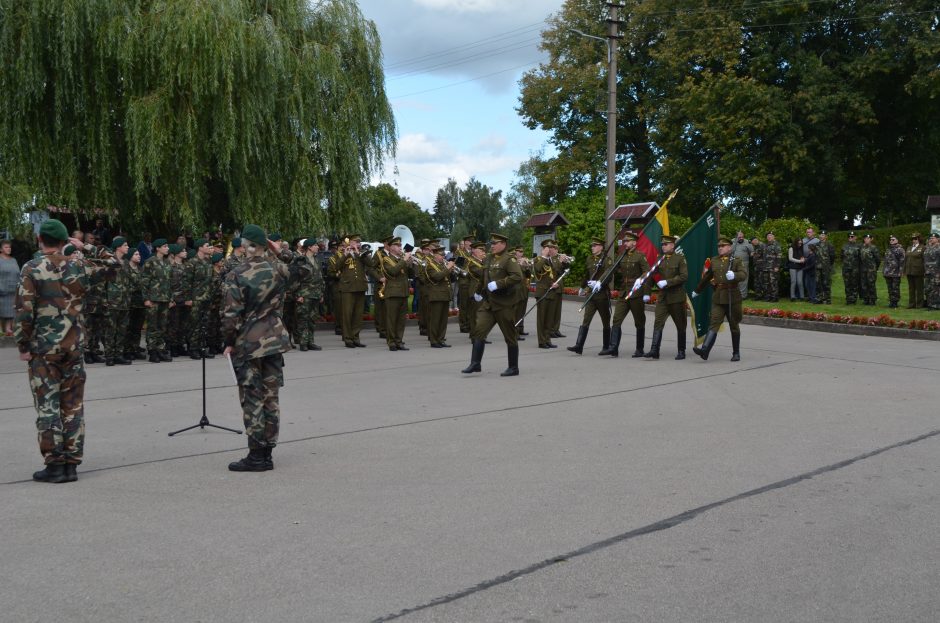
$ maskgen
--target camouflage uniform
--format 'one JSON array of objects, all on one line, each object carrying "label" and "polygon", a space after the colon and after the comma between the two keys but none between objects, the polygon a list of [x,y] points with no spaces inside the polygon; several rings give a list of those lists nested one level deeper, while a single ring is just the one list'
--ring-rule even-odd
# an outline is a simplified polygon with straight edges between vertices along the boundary
[{"label": "camouflage uniform", "polygon": [[215,354],[219,354],[223,351],[223,347],[221,331],[221,315],[224,302],[224,294],[222,288],[223,277],[222,272],[225,268],[221,259],[218,263],[214,262],[214,272],[211,290],[207,339],[208,337],[209,352]]},{"label": "camouflage uniform", "polygon": [[187,292],[185,284],[185,265],[178,260],[171,262],[171,275],[170,279],[171,301],[175,304],[168,309],[167,332],[166,339],[172,356],[178,356],[184,354],[186,350],[186,340],[188,336],[189,307],[184,304],[187,299]]},{"label": "camouflage uniform", "polygon": [[870,305],[876,304],[877,298],[877,272],[881,261],[879,249],[873,244],[863,244],[859,253],[860,277],[859,283],[860,295],[864,303]]},{"label": "camouflage uniform", "polygon": [[107,314],[104,326],[104,343],[105,359],[108,364],[129,362],[124,358],[126,337],[129,323],[129,313],[133,283],[128,261],[123,261],[114,278],[105,283],[105,292],[104,301]]},{"label": "camouflage uniform", "polygon": [[83,307],[83,317],[85,329],[85,358],[91,363],[101,359],[103,339],[106,326],[105,283],[94,279],[85,295],[85,301]]},{"label": "camouflage uniform", "polygon": [[161,259],[155,254],[144,263],[141,273],[141,288],[145,301],[150,301],[151,306],[147,308],[147,327],[146,336],[147,348],[152,355],[156,352],[165,351],[167,347],[166,336],[169,306],[172,296],[171,284],[172,270],[169,260],[165,258]]},{"label": "camouflage uniform", "polygon": [[882,272],[886,282],[890,307],[896,307],[900,299],[900,291],[901,275],[904,262],[905,253],[903,247],[896,243],[890,245],[886,251]]},{"label": "camouflage uniform", "polygon": [[764,244],[764,251],[762,280],[765,296],[767,301],[777,301],[779,298],[779,275],[782,259],[782,251],[778,242],[775,240]]},{"label": "camouflage uniform", "polygon": [[764,300],[767,295],[764,282],[764,270],[763,266],[764,262],[765,244],[759,242],[754,246],[754,250],[751,257],[751,270],[749,271],[756,300]]},{"label": "camouflage uniform", "polygon": [[187,340],[191,357],[196,358],[200,356],[199,350],[206,349],[206,355],[212,355],[209,351],[209,323],[215,277],[215,272],[210,260],[201,258],[197,256],[186,263],[183,268],[182,280],[183,300],[193,302],[188,313]]},{"label": "camouflage uniform", "polygon": [[26,263],[22,269],[16,301],[15,338],[19,352],[32,354],[28,364],[30,387],[38,415],[36,423],[40,450],[46,465],[65,463],[75,465],[82,463],[84,438],[83,395],[86,375],[83,363],[82,309],[85,295],[92,286],[92,281],[113,277],[119,263],[108,252],[85,245],[86,256],[96,256],[98,260],[67,260],[58,250]]},{"label": "camouflage uniform", "polygon": [[144,307],[141,287],[142,271],[139,265],[128,262],[124,267],[128,281],[129,297],[129,310],[127,328],[124,340],[124,358],[133,359],[141,358],[140,351],[141,334],[146,314],[146,308]]},{"label": "camouflage uniform", "polygon": [[303,349],[315,347],[315,328],[319,312],[319,304],[324,295],[325,285],[317,257],[302,255],[295,262],[310,264],[310,273],[298,278],[294,292],[296,298],[302,297],[303,301],[296,304],[296,320],[297,324],[296,337],[296,343]]},{"label": "camouflage uniform", "polygon": [[846,304],[854,304],[859,295],[860,281],[860,246],[854,242],[848,242],[843,247],[841,251],[842,273],[844,283]]},{"label": "camouflage uniform", "polygon": [[925,278],[925,294],[927,302],[927,308],[935,310],[940,310],[940,244],[932,243],[929,242],[924,252]]},{"label": "camouflage uniform", "polygon": [[283,298],[291,279],[291,271],[286,263],[292,260],[290,253],[282,253],[277,259],[271,254],[250,257],[237,264],[226,276],[223,286],[225,301],[222,319],[222,332],[225,345],[232,348],[232,362],[236,375],[249,449],[253,451],[271,449],[276,445],[279,431],[279,387],[283,385],[283,353],[290,350],[290,340],[280,312]]},{"label": "camouflage uniform", "polygon": [[834,246],[827,240],[819,242],[816,249],[817,261],[816,268],[817,290],[817,299],[820,304],[831,304],[831,293],[832,275],[834,271],[834,265],[836,257]]}]

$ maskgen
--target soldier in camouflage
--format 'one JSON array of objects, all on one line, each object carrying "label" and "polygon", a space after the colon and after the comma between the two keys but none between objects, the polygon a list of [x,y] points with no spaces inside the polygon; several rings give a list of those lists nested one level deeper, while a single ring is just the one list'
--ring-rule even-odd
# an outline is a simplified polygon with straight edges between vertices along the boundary
[{"label": "soldier in camouflage", "polygon": [[310,272],[311,264],[305,260],[288,266],[293,257],[289,252],[281,253],[279,244],[267,240],[264,230],[255,225],[247,225],[242,232],[243,243],[246,247],[246,258],[229,272],[224,282],[225,300],[222,322],[222,332],[225,345],[224,354],[230,358],[237,380],[249,451],[246,457],[229,465],[231,471],[264,471],[273,469],[272,452],[277,443],[279,428],[279,388],[283,383],[283,353],[290,350],[290,340],[281,316],[282,300],[292,279],[301,278]]},{"label": "soldier in camouflage", "polygon": [[773,231],[767,233],[762,266],[763,270],[761,274],[762,286],[765,293],[765,300],[771,302],[776,302],[779,298],[779,277],[782,258],[782,251],[780,245],[775,239]]},{"label": "soldier in camouflage", "polygon": [[929,310],[940,310],[940,234],[933,232],[928,238],[927,246],[924,252],[925,278],[925,287],[926,305]]},{"label": "soldier in camouflage", "polygon": [[120,264],[121,268],[117,272],[114,278],[105,283],[105,292],[104,301],[106,312],[104,339],[105,362],[107,366],[122,365],[129,365],[132,361],[124,356],[126,335],[128,326],[132,283],[130,275],[130,269],[126,267],[126,256],[130,247],[124,237],[118,236],[113,238],[111,247],[115,258]]},{"label": "soldier in camouflage", "polygon": [[208,340],[210,311],[216,274],[211,262],[212,248],[206,239],[200,238],[195,241],[196,256],[183,265],[182,284],[184,306],[189,308],[186,341],[189,347],[190,359],[213,358]]},{"label": "soldier in camouflage", "polygon": [[141,264],[141,253],[135,248],[122,269],[126,271],[129,291],[129,309],[127,329],[124,341],[124,358],[130,360],[146,359],[143,353],[147,351],[140,348],[141,335],[146,315],[146,310],[141,288],[142,271]]},{"label": "soldier in camouflage", "polygon": [[[83,315],[85,330],[85,363],[100,363],[106,361],[102,355],[102,347],[106,321],[105,292],[105,285],[103,281],[94,280],[86,293],[83,308]],[[93,233],[84,233],[84,244],[95,246],[97,241]]]},{"label": "soldier in camouflage", "polygon": [[49,219],[40,226],[39,241],[42,257],[29,262],[22,268],[16,301],[15,338],[21,360],[27,363],[30,386],[38,416],[36,421],[39,449],[43,457],[45,468],[32,474],[35,481],[58,483],[77,481],[77,466],[82,462],[84,439],[83,396],[86,375],[83,363],[82,308],[84,296],[90,287],[92,278],[103,279],[114,276],[118,263],[106,250],[98,249],[73,238],[69,242],[92,259],[68,259],[63,254],[63,246],[69,238],[65,226],[57,219]]},{"label": "soldier in camouflage", "polygon": [[213,268],[213,278],[207,328],[207,336],[208,352],[214,355],[222,353],[224,348],[222,343],[221,326],[221,316],[223,303],[222,278],[225,257],[222,252],[214,252],[210,258]]},{"label": "soldier in camouflage", "polygon": [[321,347],[315,343],[315,328],[318,317],[319,305],[324,295],[325,289],[325,284],[317,256],[319,247],[315,238],[311,237],[304,240],[303,251],[300,261],[310,263],[310,272],[298,278],[293,293],[296,304],[296,343],[301,351],[313,350],[320,351]]},{"label": "soldier in camouflage", "polygon": [[232,250],[229,256],[224,259],[222,266],[220,270],[220,274],[223,279],[242,259],[244,255],[244,251],[241,246],[241,237],[236,237],[232,239],[231,244]]},{"label": "soldier in camouflage", "polygon": [[169,309],[173,306],[171,285],[172,267],[167,257],[169,253],[169,246],[165,238],[159,238],[153,242],[154,254],[143,265],[141,277],[141,288],[144,298],[144,305],[147,310],[146,325],[147,323],[146,339],[150,362],[155,363],[173,360],[167,350],[166,333]]},{"label": "soldier in camouflage", "polygon": [[836,257],[834,246],[828,240],[827,232],[823,229],[820,233],[816,251],[817,257],[816,271],[817,283],[817,300],[822,304],[831,304],[831,293],[832,275],[834,272],[834,265]]},{"label": "soldier in camouflage", "polygon": [[185,265],[188,255],[188,249],[178,243],[170,245],[171,275],[171,300],[173,304],[169,310],[167,325],[167,345],[172,356],[181,356],[186,353],[186,340],[188,336],[189,307],[185,305],[187,293],[184,285]]},{"label": "soldier in camouflage", "polygon": [[846,304],[855,304],[859,295],[861,270],[860,261],[860,246],[857,244],[855,232],[850,232],[847,243],[842,247],[841,252],[842,273],[845,292]]},{"label": "soldier in camouflage", "polygon": [[897,308],[900,297],[900,289],[902,270],[904,265],[905,255],[904,249],[899,243],[896,235],[889,235],[889,245],[886,250],[882,272],[887,286],[889,302],[889,308]]},{"label": "soldier in camouflage", "polygon": [[860,295],[865,305],[875,305],[877,300],[877,275],[879,266],[881,262],[880,253],[874,242],[872,234],[865,234],[863,244],[859,252],[859,262],[860,270],[859,287]]},{"label": "soldier in camouflage", "polygon": [[764,271],[763,267],[765,250],[765,244],[760,242],[759,238],[754,237],[751,242],[754,249],[751,258],[751,268],[749,275],[755,295],[755,300],[765,300],[766,294],[762,277]]}]

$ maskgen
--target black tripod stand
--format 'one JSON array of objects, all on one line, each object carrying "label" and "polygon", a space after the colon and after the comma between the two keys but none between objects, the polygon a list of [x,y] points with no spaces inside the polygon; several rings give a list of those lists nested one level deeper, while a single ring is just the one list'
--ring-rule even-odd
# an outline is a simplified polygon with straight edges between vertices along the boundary
[{"label": "black tripod stand", "polygon": [[200,310],[199,330],[199,342],[201,347],[199,351],[202,368],[202,414],[201,418],[197,424],[175,431],[168,433],[168,436],[173,436],[179,433],[197,428],[204,429],[207,427],[212,427],[242,435],[242,431],[210,423],[206,413],[206,384],[207,322],[208,310]]}]

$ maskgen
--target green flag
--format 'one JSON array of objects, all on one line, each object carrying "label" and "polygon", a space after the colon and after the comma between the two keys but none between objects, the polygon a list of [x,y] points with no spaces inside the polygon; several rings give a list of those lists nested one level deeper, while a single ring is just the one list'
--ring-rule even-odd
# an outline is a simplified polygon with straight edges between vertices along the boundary
[{"label": "green flag", "polygon": [[688,268],[689,277],[685,284],[687,299],[691,310],[695,345],[700,345],[703,341],[709,326],[712,298],[712,288],[707,288],[693,300],[691,295],[710,263],[711,257],[717,254],[717,244],[719,228],[719,203],[711,206],[677,242],[675,252],[685,256]]}]

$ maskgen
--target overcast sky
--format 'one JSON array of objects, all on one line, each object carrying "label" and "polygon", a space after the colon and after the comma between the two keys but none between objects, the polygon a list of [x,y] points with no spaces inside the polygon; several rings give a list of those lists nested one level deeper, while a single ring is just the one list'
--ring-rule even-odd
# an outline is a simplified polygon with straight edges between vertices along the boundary
[{"label": "overcast sky", "polygon": [[400,194],[415,201],[430,212],[438,189],[452,176],[462,187],[472,176],[495,189],[508,191],[516,167],[545,143],[546,134],[526,129],[516,111],[519,93],[518,81],[524,71],[535,66],[544,57],[537,47],[546,17],[559,10],[564,0],[359,0],[359,5],[364,15],[375,22],[381,37],[385,64],[387,93],[395,112],[399,135],[397,157],[386,165],[385,174],[372,182],[386,181],[398,187]]}]

